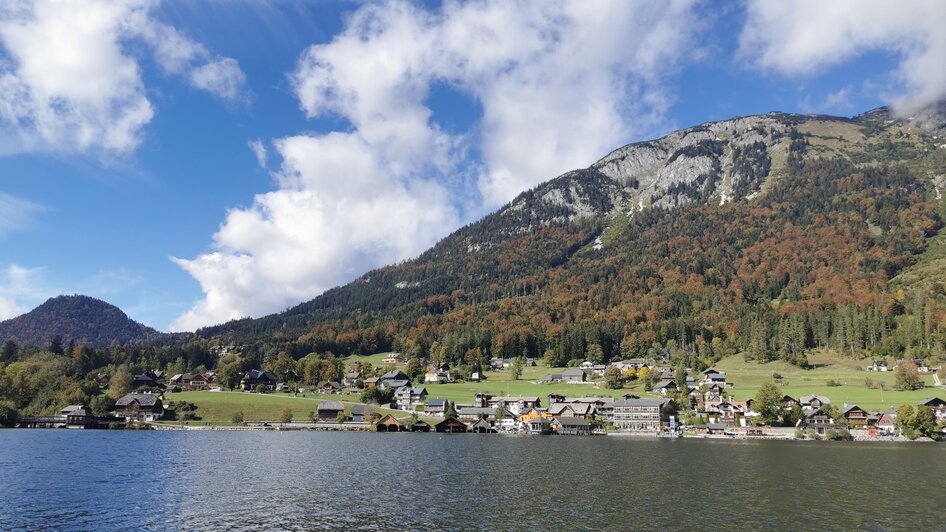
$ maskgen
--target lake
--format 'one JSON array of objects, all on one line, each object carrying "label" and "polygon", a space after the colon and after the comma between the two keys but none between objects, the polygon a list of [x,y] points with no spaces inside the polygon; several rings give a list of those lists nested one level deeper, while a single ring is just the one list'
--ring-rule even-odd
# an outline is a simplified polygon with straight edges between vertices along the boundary
[{"label": "lake", "polygon": [[0,439],[0,529],[123,529],[167,529],[300,530],[323,529],[641,530],[662,529],[890,529],[941,530],[946,529],[946,445],[768,441],[658,440],[600,437],[342,433],[316,432],[1,430]]}]

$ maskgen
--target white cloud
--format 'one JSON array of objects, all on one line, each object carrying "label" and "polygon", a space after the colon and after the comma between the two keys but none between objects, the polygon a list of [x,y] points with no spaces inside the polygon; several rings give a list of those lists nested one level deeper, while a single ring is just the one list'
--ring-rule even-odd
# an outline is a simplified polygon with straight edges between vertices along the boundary
[{"label": "white cloud", "polygon": [[248,142],[249,147],[255,156],[258,163],[261,168],[266,168],[267,158],[267,149],[263,143],[260,139],[256,139]]},{"label": "white cloud", "polygon": [[228,59],[212,58],[202,46],[151,17],[155,2],[146,0],[14,1],[0,5],[0,131],[18,144],[5,151],[52,151],[73,152],[96,151],[125,154],[140,145],[142,128],[154,117],[154,109],[147,97],[138,62],[132,54],[130,41],[141,40],[153,47],[157,61],[167,73],[185,74],[190,84],[231,101],[242,88],[242,72]]},{"label": "white cloud", "polygon": [[743,58],[760,68],[773,69],[788,75],[811,75],[871,51],[880,51],[898,55],[901,61],[895,74],[904,85],[901,96],[894,102],[909,108],[921,107],[946,97],[946,33],[943,29],[943,22],[946,18],[946,3],[938,0],[917,0],[897,2],[878,0],[802,0],[794,2],[751,0],[748,4],[747,20],[740,36],[740,52]]},{"label": "white cloud", "polygon": [[[174,259],[200,282],[206,296],[171,326],[175,330],[187,330],[237,317],[261,315],[309,298],[368,269],[415,255],[470,216],[503,204],[523,190],[571,169],[585,166],[626,141],[655,132],[672,98],[666,94],[663,82],[695,39],[694,2],[639,3],[574,0],[566,2],[512,2],[498,1],[449,2],[432,12],[410,3],[393,1],[361,6],[330,43],[311,46],[302,55],[291,80],[303,111],[309,117],[332,115],[345,119],[352,129],[320,136],[298,136],[274,142],[284,163],[274,177],[279,190],[257,196],[251,207],[231,210],[214,238],[213,251],[192,260]],[[481,104],[484,114],[470,131],[450,134],[440,127],[426,100],[433,84],[446,84]],[[482,199],[468,204],[470,189]],[[457,204],[469,211],[458,215]]]},{"label": "white cloud", "polygon": [[32,222],[34,215],[44,209],[42,206],[2,192],[0,192],[0,237],[9,232],[21,229],[27,226]]},{"label": "white cloud", "polygon": [[31,309],[45,291],[39,285],[39,276],[43,268],[25,268],[12,263],[5,269],[0,271],[0,320],[5,320],[19,315]]}]

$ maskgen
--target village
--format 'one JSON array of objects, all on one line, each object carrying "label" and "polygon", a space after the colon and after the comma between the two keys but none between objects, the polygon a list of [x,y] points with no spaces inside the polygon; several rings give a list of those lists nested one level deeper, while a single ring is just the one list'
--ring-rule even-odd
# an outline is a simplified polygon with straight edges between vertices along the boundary
[{"label": "village", "polygon": [[[289,394],[297,398],[311,393],[321,398],[308,419],[243,419],[243,414],[229,427],[258,430],[361,430],[381,432],[412,432],[553,435],[613,435],[665,437],[885,440],[904,439],[904,424],[897,424],[898,407],[873,412],[854,404],[835,405],[827,395],[780,396],[766,398],[768,405],[760,409],[756,399],[735,400],[731,393],[736,383],[728,381],[726,373],[712,368],[699,372],[669,368],[643,359],[628,359],[605,365],[588,361],[543,377],[539,382],[555,389],[544,395],[505,395],[479,391],[463,402],[430,396],[427,387],[458,381],[448,363],[430,363],[417,383],[401,368],[407,361],[403,355],[390,352],[382,361],[381,370],[357,361],[348,365],[341,381],[323,381],[312,387],[291,387],[272,372],[260,369],[244,372],[238,388],[242,394]],[[193,391],[220,391],[215,371],[168,375],[154,369],[135,376],[129,392],[115,401],[114,411],[96,416],[88,405],[67,405],[55,416],[27,416],[19,421],[22,428],[188,428],[197,406],[172,399]],[[651,374],[646,395],[627,393],[619,395],[585,395],[608,375]],[[942,434],[946,423],[946,400],[934,395],[910,406],[917,412],[922,412],[937,426],[926,433]],[[532,360],[492,359],[490,369],[499,372],[514,364],[535,365]],[[921,359],[897,362],[908,365],[912,373],[932,372]],[[894,371],[886,361],[873,361],[867,372]],[[476,383],[487,376],[476,372],[469,377]]]}]

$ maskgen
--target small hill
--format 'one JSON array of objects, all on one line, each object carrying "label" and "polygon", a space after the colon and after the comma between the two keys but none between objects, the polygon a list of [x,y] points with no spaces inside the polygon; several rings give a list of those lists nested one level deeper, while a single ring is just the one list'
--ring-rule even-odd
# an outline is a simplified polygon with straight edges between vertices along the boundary
[{"label": "small hill", "polygon": [[38,346],[47,346],[57,334],[66,342],[73,340],[79,344],[87,344],[99,347],[108,347],[113,341],[121,345],[155,339],[162,335],[158,331],[132,320],[118,307],[91,297],[80,295],[52,297],[44,303],[28,313],[0,323],[0,341],[13,340],[21,344],[30,344]]}]

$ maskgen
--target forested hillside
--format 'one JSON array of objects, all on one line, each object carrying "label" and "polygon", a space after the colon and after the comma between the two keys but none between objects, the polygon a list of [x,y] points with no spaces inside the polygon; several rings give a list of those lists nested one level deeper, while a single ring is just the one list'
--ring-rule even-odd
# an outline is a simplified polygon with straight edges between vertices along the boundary
[{"label": "forested hillside", "polygon": [[396,349],[469,364],[490,356],[545,356],[553,365],[588,356],[605,359],[661,353],[700,368],[727,354],[742,352],[753,361],[780,358],[804,365],[806,348],[829,347],[857,356],[943,353],[943,286],[915,291],[911,282],[889,282],[917,262],[942,226],[939,186],[946,172],[942,117],[896,121],[883,108],[853,119],[772,114],[706,124],[617,150],[586,170],[573,171],[523,194],[500,211],[454,233],[415,260],[377,270],[281,314],[203,329],[197,335],[216,342],[257,347],[268,358],[283,350],[298,358],[310,352],[346,354]]}]

